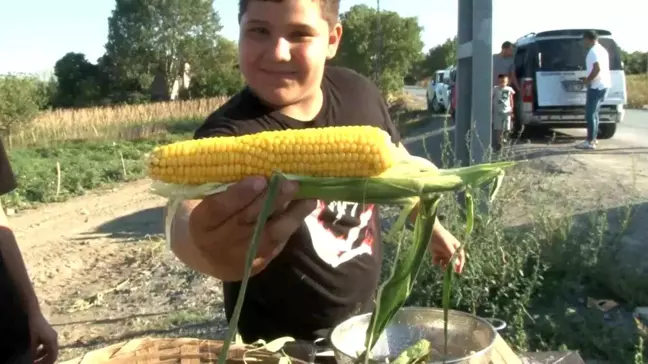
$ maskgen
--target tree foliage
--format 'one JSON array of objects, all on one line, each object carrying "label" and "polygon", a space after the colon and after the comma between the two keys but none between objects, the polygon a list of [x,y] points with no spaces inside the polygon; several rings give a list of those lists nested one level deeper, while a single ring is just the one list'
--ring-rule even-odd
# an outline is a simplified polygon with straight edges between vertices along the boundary
[{"label": "tree foliage", "polygon": [[57,81],[54,85],[55,92],[51,100],[51,107],[82,107],[128,103],[144,103],[156,98],[160,93],[153,81],[162,82],[162,98],[166,99],[175,81],[183,74],[185,62],[189,65],[189,90],[180,90],[180,98],[190,98],[230,95],[242,87],[243,80],[237,66],[237,47],[235,43],[224,38],[218,34],[221,28],[219,15],[213,10],[213,0],[144,0],[138,1],[116,0],[113,12],[108,21],[109,31],[105,54],[94,63],[88,60],[83,53],[69,52],[56,62],[55,71]]},{"label": "tree foliage", "polygon": [[28,76],[6,75],[0,77],[0,132],[5,133],[10,133],[13,127],[19,124],[31,121],[37,114],[40,108],[46,105],[47,101],[45,97],[47,85],[43,82],[34,77]]},{"label": "tree foliage", "polygon": [[626,74],[633,74],[648,73],[648,52],[641,52],[637,51],[629,53],[622,50],[622,57],[624,64]]},{"label": "tree foliage", "polygon": [[206,65],[195,72],[189,91],[190,97],[195,98],[221,96],[226,96],[234,94],[244,86],[244,80],[238,68],[238,48],[236,43],[220,36],[215,48],[209,50],[206,59],[210,60]]},{"label": "tree foliage", "polygon": [[[366,76],[373,78],[384,93],[387,94],[400,91],[403,86],[404,79],[413,65],[421,59],[421,51],[424,45],[421,39],[422,28],[415,17],[400,17],[397,12],[385,11],[379,12],[365,5],[357,5],[341,15],[341,22],[344,28],[339,51],[332,63],[349,67]],[[377,29],[381,29],[380,34]]]},{"label": "tree foliage", "polygon": [[143,88],[147,87],[156,75],[161,76],[166,86],[166,92],[170,91],[175,80],[186,72],[184,66],[187,62],[194,69],[206,66],[209,60],[203,57],[218,44],[218,33],[221,29],[220,18],[213,8],[213,0],[116,0],[116,6],[109,20],[109,32],[106,50],[118,77],[127,79],[138,80]]},{"label": "tree foliage", "polygon": [[87,60],[84,54],[69,52],[56,62],[54,69],[54,73],[57,79],[57,90],[55,98],[55,104],[62,107],[77,107],[95,105],[105,93],[106,84],[98,66],[91,63]]},{"label": "tree foliage", "polygon": [[429,49],[419,62],[413,65],[410,71],[408,78],[412,81],[420,81],[430,77],[438,70],[444,69],[456,63],[457,41],[457,36],[449,38],[443,43]]},{"label": "tree foliage", "polygon": [[[236,43],[221,36],[220,17],[213,7],[214,0],[115,0],[115,7],[108,21],[109,30],[105,54],[96,60],[88,60],[83,53],[67,52],[54,65],[54,79],[44,80],[29,76],[0,76],[0,128],[18,124],[33,118],[38,111],[47,108],[82,107],[128,103],[145,103],[155,99],[153,80],[161,82],[166,98],[174,83],[183,73],[184,63],[190,64],[190,85],[179,93],[181,99],[232,95],[243,87],[244,80],[238,68],[238,52]],[[455,63],[458,39],[454,37],[423,52],[422,29],[415,17],[401,17],[395,12],[377,10],[365,5],[357,5],[341,15],[343,34],[338,54],[330,63],[348,67],[373,79],[385,95],[399,92],[405,83],[414,84]],[[648,73],[648,52],[628,52],[622,51],[626,74]]]}]

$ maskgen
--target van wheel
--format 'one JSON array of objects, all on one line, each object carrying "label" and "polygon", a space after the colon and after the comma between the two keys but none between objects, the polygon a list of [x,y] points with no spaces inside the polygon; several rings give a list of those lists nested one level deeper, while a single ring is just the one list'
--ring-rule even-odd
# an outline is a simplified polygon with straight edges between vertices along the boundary
[{"label": "van wheel", "polygon": [[615,123],[611,123],[607,124],[600,124],[597,138],[600,139],[608,139],[612,138],[615,134],[617,126],[617,124]]}]

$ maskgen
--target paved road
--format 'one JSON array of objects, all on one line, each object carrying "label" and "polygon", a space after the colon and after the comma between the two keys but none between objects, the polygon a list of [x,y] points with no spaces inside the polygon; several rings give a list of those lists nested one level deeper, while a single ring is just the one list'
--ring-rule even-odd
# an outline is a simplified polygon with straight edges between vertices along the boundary
[{"label": "paved road", "polygon": [[405,86],[405,91],[410,94],[417,97],[424,98],[425,98],[426,94],[426,89],[424,88],[419,87],[415,86]]},{"label": "paved road", "polygon": [[[427,156],[436,164],[441,164],[444,151],[452,148],[444,140],[452,142],[454,138],[454,126],[448,124],[444,131],[444,116],[438,115],[430,115],[425,122],[414,130],[407,133],[410,137],[405,140],[408,149],[416,155]],[[628,110],[624,122],[618,125],[616,134],[612,139],[599,141],[599,148],[617,150],[630,149],[640,153],[648,153],[648,111],[642,110]],[[585,138],[585,129],[556,129],[556,138],[560,139],[562,146],[567,149],[572,147],[570,142],[576,143]],[[536,148],[549,142],[553,139],[553,132],[551,135],[537,136],[529,140],[525,139],[524,143],[513,147],[523,153],[525,149]],[[425,88],[406,87],[405,91],[416,97],[425,97]]]}]

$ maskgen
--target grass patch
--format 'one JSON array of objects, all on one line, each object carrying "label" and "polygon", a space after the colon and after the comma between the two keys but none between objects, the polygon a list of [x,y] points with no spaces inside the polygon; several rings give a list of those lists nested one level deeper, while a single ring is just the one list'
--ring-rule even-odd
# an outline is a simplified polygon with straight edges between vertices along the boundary
[{"label": "grass patch", "polygon": [[628,104],[629,107],[641,108],[648,105],[648,74],[642,74],[638,75],[631,75],[627,76]]},{"label": "grass patch", "polygon": [[[199,124],[200,120],[193,122],[174,122],[164,125],[163,131],[147,139],[136,135],[128,139],[116,140],[105,139],[71,140],[56,143],[56,146],[34,145],[15,147],[8,152],[18,183],[18,188],[11,193],[2,197],[3,206],[13,208],[28,208],[40,203],[62,202],[71,197],[83,195],[92,190],[117,183],[137,180],[146,177],[145,155],[157,145],[191,137],[193,131]],[[157,129],[161,130],[158,123]]]}]

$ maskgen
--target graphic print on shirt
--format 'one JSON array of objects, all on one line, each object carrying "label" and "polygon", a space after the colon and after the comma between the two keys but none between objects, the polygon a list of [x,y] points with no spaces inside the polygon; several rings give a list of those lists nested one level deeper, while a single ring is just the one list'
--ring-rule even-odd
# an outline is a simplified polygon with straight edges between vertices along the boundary
[{"label": "graphic print on shirt", "polygon": [[335,268],[343,263],[363,254],[372,254],[373,236],[371,223],[374,212],[374,205],[364,205],[356,203],[340,201],[328,202],[318,200],[318,207],[304,220],[310,234],[314,250],[323,261]]}]

